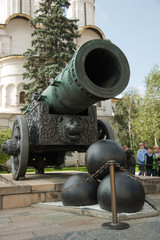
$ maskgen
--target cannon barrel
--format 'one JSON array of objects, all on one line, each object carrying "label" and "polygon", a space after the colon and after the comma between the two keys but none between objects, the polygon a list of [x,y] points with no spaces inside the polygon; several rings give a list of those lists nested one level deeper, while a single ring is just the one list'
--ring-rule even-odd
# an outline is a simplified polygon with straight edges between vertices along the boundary
[{"label": "cannon barrel", "polygon": [[104,40],[97,39],[86,42],[82,45],[73,56],[71,60],[64,69],[42,93],[41,95],[49,105],[49,109],[50,113],[79,113],[85,110],[90,106],[97,102],[102,100],[106,100],[114,97],[121,93],[126,87],[128,83],[130,74],[129,65],[127,60],[124,54],[116,45],[112,44],[109,40]]}]

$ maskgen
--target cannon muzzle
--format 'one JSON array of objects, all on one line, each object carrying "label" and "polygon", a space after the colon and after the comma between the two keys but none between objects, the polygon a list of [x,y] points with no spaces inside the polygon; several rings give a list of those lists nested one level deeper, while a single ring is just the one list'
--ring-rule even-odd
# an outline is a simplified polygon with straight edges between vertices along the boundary
[{"label": "cannon muzzle", "polygon": [[84,43],[74,55],[70,62],[66,66],[64,70],[60,73],[46,89],[41,95],[49,105],[49,109],[50,113],[79,113],[83,111],[95,103],[102,100],[106,100],[114,97],[121,93],[126,87],[128,83],[130,73],[128,61],[123,53],[117,46],[106,40],[95,39]]}]

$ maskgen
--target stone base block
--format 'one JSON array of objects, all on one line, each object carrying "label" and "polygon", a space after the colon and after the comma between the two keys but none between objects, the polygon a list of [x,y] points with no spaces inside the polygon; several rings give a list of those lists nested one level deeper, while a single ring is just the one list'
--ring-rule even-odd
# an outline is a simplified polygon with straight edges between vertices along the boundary
[{"label": "stone base block", "polygon": [[0,209],[7,209],[12,208],[27,207],[34,203],[43,202],[60,201],[61,199],[61,190],[63,185],[67,178],[71,176],[73,174],[69,173],[53,173],[49,174],[45,174],[41,176],[34,174],[28,174],[23,180],[19,181],[17,181],[13,180],[11,175],[10,174],[2,175],[1,179],[0,180]]}]

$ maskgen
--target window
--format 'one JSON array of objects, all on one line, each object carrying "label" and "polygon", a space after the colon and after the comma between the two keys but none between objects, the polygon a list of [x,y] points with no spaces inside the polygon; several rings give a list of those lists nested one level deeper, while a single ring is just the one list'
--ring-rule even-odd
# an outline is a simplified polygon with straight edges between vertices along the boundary
[{"label": "window", "polygon": [[98,101],[100,102],[97,102],[97,107],[102,107],[102,101]]},{"label": "window", "polygon": [[21,91],[19,95],[19,104],[25,104],[26,103],[25,100],[25,92],[23,91]]}]

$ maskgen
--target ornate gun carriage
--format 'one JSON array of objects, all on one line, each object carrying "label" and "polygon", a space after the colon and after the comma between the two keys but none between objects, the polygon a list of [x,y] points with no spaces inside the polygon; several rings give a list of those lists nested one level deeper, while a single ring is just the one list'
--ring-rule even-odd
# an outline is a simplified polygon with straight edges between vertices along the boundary
[{"label": "ornate gun carriage", "polygon": [[79,49],[73,56],[72,60],[68,63],[64,69],[51,83],[43,92],[41,95],[35,94],[31,103],[28,109],[28,113],[24,116],[17,116],[14,122],[12,133],[12,139],[7,140],[2,146],[3,151],[10,155],[12,160],[11,166],[13,178],[17,180],[21,177],[25,177],[27,166],[34,166],[39,173],[43,172],[45,166],[50,165],[59,165],[63,163],[66,151],[72,151],[85,152],[92,143],[103,138],[114,139],[114,135],[111,127],[107,121],[103,120],[97,119],[96,108],[95,103],[112,98],[122,92],[128,84],[129,78],[129,66],[126,58],[122,51],[108,40],[97,40],[89,41],[82,45]]}]

